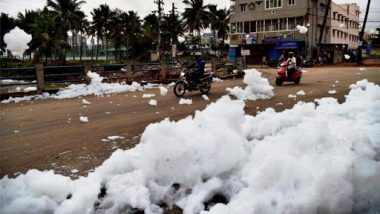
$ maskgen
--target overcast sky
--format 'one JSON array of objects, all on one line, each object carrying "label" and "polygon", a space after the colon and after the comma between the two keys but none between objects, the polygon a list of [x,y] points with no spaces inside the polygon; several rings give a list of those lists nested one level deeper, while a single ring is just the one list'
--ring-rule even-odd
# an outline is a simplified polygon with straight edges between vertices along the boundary
[{"label": "overcast sky", "polygon": [[[132,11],[137,11],[141,18],[148,14],[152,11],[157,9],[157,5],[153,4],[154,0],[87,0],[87,3],[82,6],[82,8],[89,17],[91,12],[93,8],[97,7],[101,4],[107,3],[111,8],[118,8],[125,11],[134,10]],[[33,9],[42,8],[46,5],[46,0],[0,0],[0,11],[11,15],[15,17],[18,12],[24,12],[25,9]],[[380,27],[380,0],[372,0],[371,3],[370,12],[368,20],[371,21],[366,25],[370,28]],[[360,7],[363,16],[366,8],[367,0],[333,0],[334,2],[339,3],[357,3]],[[165,10],[166,12],[170,10],[173,2],[177,5],[176,6],[180,12],[183,11],[184,6],[181,0],[163,0],[165,3]],[[229,7],[230,3],[230,0],[204,0],[205,4],[217,4],[219,8]]]}]

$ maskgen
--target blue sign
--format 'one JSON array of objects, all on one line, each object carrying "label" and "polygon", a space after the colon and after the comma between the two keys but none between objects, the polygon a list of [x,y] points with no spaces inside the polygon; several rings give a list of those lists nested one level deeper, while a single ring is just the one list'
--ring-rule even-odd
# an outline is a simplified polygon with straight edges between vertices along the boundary
[{"label": "blue sign", "polygon": [[298,47],[298,46],[297,42],[279,42],[278,44],[277,42],[275,49],[297,49]]},{"label": "blue sign", "polygon": [[229,48],[228,53],[228,61],[236,62],[237,60],[237,53],[236,48]]}]

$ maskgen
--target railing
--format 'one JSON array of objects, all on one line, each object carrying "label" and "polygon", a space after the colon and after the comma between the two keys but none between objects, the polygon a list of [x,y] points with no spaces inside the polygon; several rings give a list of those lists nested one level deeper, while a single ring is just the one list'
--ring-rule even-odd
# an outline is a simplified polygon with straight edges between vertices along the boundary
[{"label": "railing", "polygon": [[1,68],[0,71],[0,94],[13,93],[24,93],[24,89],[26,89],[32,87],[36,88],[37,84],[36,68],[32,67],[27,67],[25,68]]},{"label": "railing", "polygon": [[[121,81],[129,83],[133,82],[146,83],[162,83],[174,81],[179,78],[182,69],[181,66],[173,62],[151,63],[134,63],[130,62],[126,64],[100,65],[55,66],[48,66],[36,65],[36,67],[20,68],[0,68],[0,76],[2,91],[1,89],[0,94],[8,93],[21,92],[23,88],[32,86],[37,87],[38,91],[52,90],[56,90],[60,88],[65,87],[73,83],[89,83],[89,80],[86,74],[89,71],[95,72],[101,75],[106,82],[117,82]],[[234,69],[236,69],[236,65],[232,65],[224,63],[221,61],[213,60],[211,68],[205,68],[208,70],[212,70],[220,77],[231,74]],[[16,91],[12,89],[17,89]]]}]

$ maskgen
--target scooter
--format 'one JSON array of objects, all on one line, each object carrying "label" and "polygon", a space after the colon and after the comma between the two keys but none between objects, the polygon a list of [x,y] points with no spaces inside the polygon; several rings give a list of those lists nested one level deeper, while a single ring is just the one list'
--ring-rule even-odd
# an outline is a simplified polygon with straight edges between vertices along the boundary
[{"label": "scooter", "polygon": [[301,80],[302,76],[302,71],[301,67],[295,67],[296,71],[289,77],[287,72],[289,63],[288,61],[284,61],[286,62],[282,62],[279,66],[279,70],[276,79],[276,84],[277,86],[281,86],[284,82],[294,82],[295,84],[299,84]]}]

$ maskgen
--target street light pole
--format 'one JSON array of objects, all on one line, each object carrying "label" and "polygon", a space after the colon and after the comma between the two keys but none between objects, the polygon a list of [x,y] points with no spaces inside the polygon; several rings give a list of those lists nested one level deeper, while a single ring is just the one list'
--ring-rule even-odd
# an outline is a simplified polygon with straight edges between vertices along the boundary
[{"label": "street light pole", "polygon": [[369,7],[370,7],[371,0],[368,0],[367,5],[366,12],[363,24],[362,29],[359,35],[359,42],[357,63],[360,64],[362,63],[362,48],[364,33],[366,25],[368,15],[369,11]]}]

